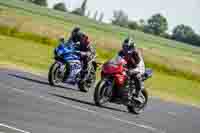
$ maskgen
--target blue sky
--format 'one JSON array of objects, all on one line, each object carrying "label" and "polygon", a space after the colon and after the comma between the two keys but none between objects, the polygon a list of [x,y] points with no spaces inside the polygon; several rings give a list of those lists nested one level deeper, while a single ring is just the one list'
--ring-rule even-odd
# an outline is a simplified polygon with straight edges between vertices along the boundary
[{"label": "blue sky", "polygon": [[[100,12],[104,12],[104,21],[109,21],[112,17],[114,9],[115,10],[121,9],[125,11],[129,16],[129,19],[135,20],[144,19],[148,19],[151,15],[156,13],[160,13],[167,17],[169,25],[170,30],[175,26],[179,24],[185,24],[191,26],[196,32],[200,33],[200,0],[88,0],[88,10],[90,10],[93,15],[97,9]],[[54,3],[61,2],[65,2],[67,7],[70,9],[75,9],[73,8],[79,7],[83,0],[48,0],[50,8]]]}]

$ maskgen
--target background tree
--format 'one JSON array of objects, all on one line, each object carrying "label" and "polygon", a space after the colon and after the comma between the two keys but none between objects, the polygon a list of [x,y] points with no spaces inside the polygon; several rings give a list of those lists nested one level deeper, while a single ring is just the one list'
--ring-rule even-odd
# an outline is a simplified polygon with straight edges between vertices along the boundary
[{"label": "background tree", "polygon": [[98,11],[95,11],[93,18],[93,19],[97,21]]},{"label": "background tree", "polygon": [[191,40],[190,44],[198,46],[200,46],[200,35],[199,35],[195,33],[192,37],[193,38],[189,40]]},{"label": "background tree", "polygon": [[47,1],[48,0],[33,0],[32,2],[35,4],[42,6],[48,6]]},{"label": "background tree", "polygon": [[143,31],[144,31],[144,26],[145,28],[146,23],[144,19],[140,19],[138,23],[138,30]]},{"label": "background tree", "polygon": [[192,28],[188,26],[182,24],[177,26],[173,29],[173,31],[172,38],[179,41],[184,41],[185,43],[188,39],[189,38],[193,35],[195,34]]},{"label": "background tree", "polygon": [[85,16],[87,5],[87,0],[84,0],[81,6],[82,15],[80,16]]},{"label": "background tree", "polygon": [[189,43],[191,44],[200,46],[200,36],[196,34],[192,28],[188,26],[182,24],[177,26],[173,29],[172,35],[172,39],[174,39],[178,41]]},{"label": "background tree", "polygon": [[147,25],[145,25],[144,30],[146,32],[151,33],[157,35],[161,35],[165,33],[167,31],[168,27],[168,23],[166,18],[160,14],[157,14],[153,15],[149,20],[148,18]]},{"label": "background tree", "polygon": [[61,2],[56,4],[53,6],[53,9],[65,12],[67,11],[65,4],[66,3]]},{"label": "background tree", "polygon": [[139,25],[144,25],[142,26],[146,25],[145,22],[145,20],[144,19],[140,19],[139,21]]},{"label": "background tree", "polygon": [[104,17],[104,13],[102,11],[101,13],[98,21],[101,22],[102,22]]},{"label": "background tree", "polygon": [[113,13],[113,17],[112,24],[118,25],[122,27],[127,27],[128,25],[128,16],[124,11],[120,10],[115,10]]},{"label": "background tree", "polygon": [[87,15],[86,15],[89,19],[91,14],[91,13],[88,9]]},{"label": "background tree", "polygon": [[86,8],[87,4],[87,0],[84,0],[80,8],[77,8],[73,11],[71,12],[74,14],[82,16],[85,16],[86,9],[87,7]]}]

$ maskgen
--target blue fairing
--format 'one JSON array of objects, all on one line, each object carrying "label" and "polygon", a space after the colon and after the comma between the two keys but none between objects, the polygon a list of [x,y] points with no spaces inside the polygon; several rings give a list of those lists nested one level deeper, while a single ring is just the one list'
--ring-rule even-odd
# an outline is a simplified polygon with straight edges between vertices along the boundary
[{"label": "blue fairing", "polygon": [[62,58],[64,61],[76,60],[80,60],[80,57],[77,53],[78,51],[74,46],[72,42],[68,42],[64,44],[60,44],[55,50],[55,56]]}]

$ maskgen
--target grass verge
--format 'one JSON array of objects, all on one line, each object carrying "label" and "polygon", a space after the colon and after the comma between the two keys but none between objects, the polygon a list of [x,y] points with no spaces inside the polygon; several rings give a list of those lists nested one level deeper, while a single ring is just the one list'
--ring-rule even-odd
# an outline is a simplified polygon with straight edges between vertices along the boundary
[{"label": "grass verge", "polygon": [[[146,62],[147,66],[157,70],[157,71],[164,72],[168,74],[181,77],[185,77],[187,79],[191,80],[195,80],[200,81],[200,73],[190,71],[183,69],[187,67],[183,65],[185,65],[189,66],[188,70],[191,66],[191,62],[181,62],[179,61],[180,64],[174,65],[176,62],[173,63],[173,62],[166,57],[160,57],[159,54],[154,54],[152,57],[152,53],[149,53],[152,51],[146,50],[145,50],[144,54],[145,60],[145,64]],[[50,38],[46,36],[39,35],[34,33],[27,32],[23,32],[19,31],[18,27],[9,27],[4,25],[0,25],[0,34],[13,37],[20,38],[24,40],[30,40],[34,42],[46,45],[52,46],[56,46],[58,42],[54,39]],[[108,60],[108,59],[113,57],[117,52],[117,49],[104,49],[101,47],[96,47],[97,54],[100,60],[103,61]]]}]

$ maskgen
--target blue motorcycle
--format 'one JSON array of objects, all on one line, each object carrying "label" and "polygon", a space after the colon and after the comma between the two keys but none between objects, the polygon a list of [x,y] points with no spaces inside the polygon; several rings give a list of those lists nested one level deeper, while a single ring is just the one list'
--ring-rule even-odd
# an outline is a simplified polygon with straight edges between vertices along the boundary
[{"label": "blue motorcycle", "polygon": [[81,91],[86,92],[92,87],[93,87],[96,81],[96,68],[97,66],[95,60],[95,56],[88,64],[88,68],[87,72],[84,77],[81,77],[81,73],[83,66],[82,62],[80,61],[81,57],[81,53],[75,46],[73,42],[69,41],[67,42],[61,41],[61,42],[59,46],[55,48],[54,53],[55,57],[55,61],[51,66],[49,72],[48,78],[50,85],[55,86],[60,84],[61,83],[65,83],[73,85],[75,85],[77,84],[80,90]]}]

